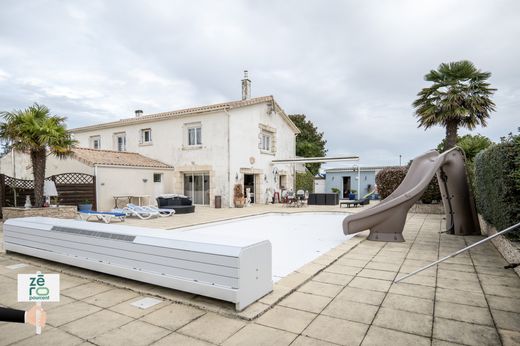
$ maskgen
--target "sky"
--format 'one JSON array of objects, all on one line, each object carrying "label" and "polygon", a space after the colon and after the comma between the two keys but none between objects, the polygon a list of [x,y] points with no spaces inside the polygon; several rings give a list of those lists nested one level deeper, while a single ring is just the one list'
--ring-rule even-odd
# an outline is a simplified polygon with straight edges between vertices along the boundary
[{"label": "sky", "polygon": [[[418,127],[412,104],[421,88],[428,86],[423,76],[443,62],[470,60],[481,70],[492,72],[490,82],[497,90],[493,98],[497,106],[487,126],[473,130],[496,141],[511,132],[517,133],[520,125],[520,2],[516,0],[482,1],[445,0],[419,1],[260,1],[131,1],[89,1],[1,0],[0,5],[0,111],[24,108],[35,102],[45,104],[57,115],[66,116],[69,128],[132,117],[134,110],[141,109],[148,114],[241,99],[242,70],[248,70],[252,85],[252,98],[272,94],[287,114],[305,114],[324,134],[329,155],[360,155],[360,165],[399,165],[400,156],[403,164],[437,145],[444,138],[445,129],[438,127],[427,130]],[[330,163],[326,167],[342,166]]]}]

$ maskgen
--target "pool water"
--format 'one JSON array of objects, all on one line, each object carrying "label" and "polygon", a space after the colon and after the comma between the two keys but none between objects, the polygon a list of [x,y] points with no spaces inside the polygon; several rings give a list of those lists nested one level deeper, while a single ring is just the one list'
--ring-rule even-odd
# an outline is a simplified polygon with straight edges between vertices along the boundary
[{"label": "pool water", "polygon": [[269,240],[272,245],[272,259],[273,281],[277,281],[282,278],[337,246],[353,236],[344,236],[342,228],[342,222],[347,215],[346,213],[312,213],[272,213],[256,216],[243,218],[182,229],[180,231],[206,235],[212,238],[216,237],[238,237],[259,240]]}]

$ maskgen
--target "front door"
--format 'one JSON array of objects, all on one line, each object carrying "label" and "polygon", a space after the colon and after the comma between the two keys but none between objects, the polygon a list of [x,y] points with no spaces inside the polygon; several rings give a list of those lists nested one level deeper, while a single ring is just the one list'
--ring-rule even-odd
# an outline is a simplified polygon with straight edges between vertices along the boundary
[{"label": "front door", "polygon": [[343,198],[347,198],[348,200],[348,196],[350,192],[351,186],[351,177],[347,176],[349,177],[343,177]]},{"label": "front door", "polygon": [[247,189],[250,189],[251,194],[251,203],[254,203],[255,183],[255,178],[254,174],[244,174],[244,195],[247,199]]}]

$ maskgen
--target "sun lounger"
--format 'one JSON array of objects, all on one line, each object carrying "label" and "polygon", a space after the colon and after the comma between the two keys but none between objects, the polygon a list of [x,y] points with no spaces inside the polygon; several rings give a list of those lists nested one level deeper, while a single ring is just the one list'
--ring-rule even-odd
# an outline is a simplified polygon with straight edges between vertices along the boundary
[{"label": "sun lounger", "polygon": [[340,208],[342,205],[346,205],[348,208],[354,206],[352,207],[357,207],[358,205],[362,205],[361,206],[369,204],[369,199],[367,198],[363,198],[359,200],[340,200],[339,204]]},{"label": "sun lounger", "polygon": [[120,209],[112,209],[112,212],[119,213],[123,213],[127,216],[135,216],[143,220],[149,219],[154,216],[159,216],[159,212],[144,209],[144,208],[136,205],[130,204],[128,204],[127,207]]},{"label": "sun lounger", "polygon": [[167,217],[172,215],[175,214],[176,211],[174,209],[170,209],[160,208],[153,206],[143,206],[144,209],[149,210],[153,212],[158,212],[160,217]]},{"label": "sun lounger", "polygon": [[120,220],[120,221],[124,221],[125,217],[126,217],[126,213],[118,212],[110,212],[88,211],[80,211],[79,214],[80,219],[84,221],[88,221],[90,218],[95,217],[97,220],[102,221],[106,223],[110,223],[113,218],[116,218]]}]

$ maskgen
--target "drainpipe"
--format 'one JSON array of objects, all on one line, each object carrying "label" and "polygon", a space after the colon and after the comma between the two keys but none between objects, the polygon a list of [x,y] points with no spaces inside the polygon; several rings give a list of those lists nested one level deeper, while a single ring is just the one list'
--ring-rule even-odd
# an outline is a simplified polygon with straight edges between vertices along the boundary
[{"label": "drainpipe", "polygon": [[96,190],[96,209],[99,210],[100,210],[99,199],[99,193],[98,186],[100,183],[98,177],[98,166],[96,165],[94,165],[94,174],[96,182],[95,188]]},{"label": "drainpipe", "polygon": [[224,109],[224,111],[227,116],[227,161],[228,165],[227,170],[227,176],[228,186],[227,190],[228,200],[228,207],[232,207],[231,202],[232,204],[231,190],[232,192],[231,185],[231,175],[230,168],[231,170],[230,157],[230,126],[230,114],[227,109]]}]

